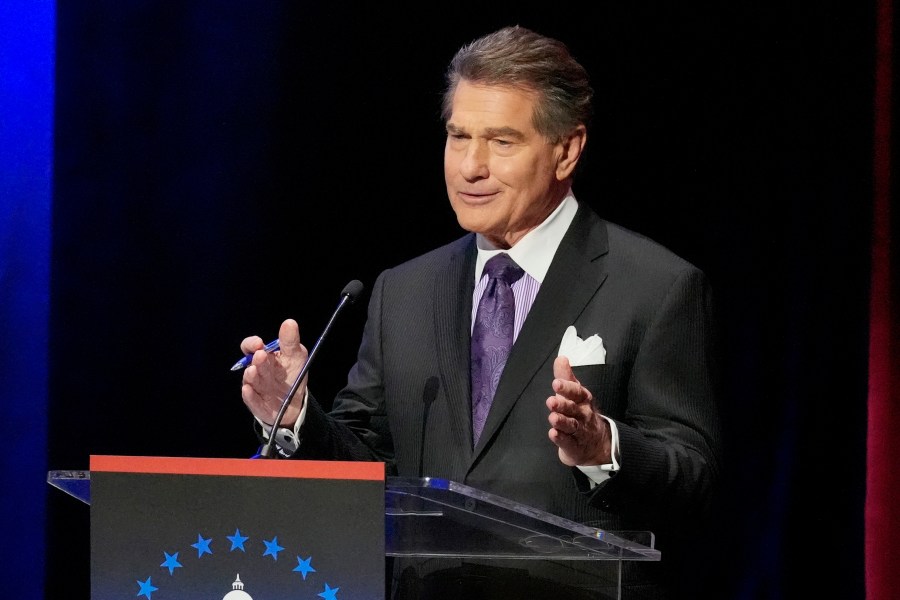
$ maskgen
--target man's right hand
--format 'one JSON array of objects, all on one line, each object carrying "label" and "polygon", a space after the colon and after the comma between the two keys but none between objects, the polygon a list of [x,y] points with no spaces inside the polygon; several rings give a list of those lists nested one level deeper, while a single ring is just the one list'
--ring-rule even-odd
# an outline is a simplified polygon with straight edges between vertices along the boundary
[{"label": "man's right hand", "polygon": [[[241,394],[245,404],[256,418],[269,425],[273,424],[282,404],[308,356],[308,349],[300,343],[299,326],[293,319],[287,319],[282,324],[279,331],[279,351],[268,353],[263,349],[265,344],[262,338],[255,336],[246,337],[241,343],[241,351],[245,354],[253,354],[252,363],[244,369]],[[306,389],[308,374],[295,394],[282,419],[280,426],[289,428],[293,427],[299,415]]]}]

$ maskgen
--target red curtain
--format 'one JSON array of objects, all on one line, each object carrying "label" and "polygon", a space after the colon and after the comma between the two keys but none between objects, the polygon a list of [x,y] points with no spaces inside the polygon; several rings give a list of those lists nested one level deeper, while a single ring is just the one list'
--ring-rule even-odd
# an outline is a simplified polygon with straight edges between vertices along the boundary
[{"label": "red curtain", "polygon": [[897,297],[898,278],[892,275],[892,258],[896,258],[896,250],[891,244],[892,218],[890,207],[891,188],[892,90],[892,41],[893,25],[891,0],[878,0],[875,93],[874,154],[874,194],[870,335],[867,455],[867,490],[865,512],[866,544],[866,587],[868,600],[890,600],[900,588],[900,503],[900,475],[897,468],[897,460],[900,456],[900,369],[896,348],[900,333],[900,320],[895,313]]}]

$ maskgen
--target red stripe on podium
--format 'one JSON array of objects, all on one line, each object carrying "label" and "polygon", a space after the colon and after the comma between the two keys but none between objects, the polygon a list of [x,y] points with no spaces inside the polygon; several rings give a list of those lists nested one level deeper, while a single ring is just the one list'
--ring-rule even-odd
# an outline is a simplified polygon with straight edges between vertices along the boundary
[{"label": "red stripe on podium", "polygon": [[301,460],[201,458],[97,455],[90,455],[90,471],[95,472],[113,472],[170,474],[245,476],[326,479],[385,481],[384,463],[376,462],[323,461]]}]

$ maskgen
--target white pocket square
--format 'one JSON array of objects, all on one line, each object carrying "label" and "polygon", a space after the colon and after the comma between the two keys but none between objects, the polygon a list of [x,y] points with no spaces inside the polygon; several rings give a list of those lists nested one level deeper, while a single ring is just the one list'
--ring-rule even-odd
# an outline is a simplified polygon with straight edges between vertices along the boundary
[{"label": "white pocket square", "polygon": [[579,337],[574,326],[569,326],[566,330],[562,339],[559,352],[559,356],[565,356],[569,359],[570,367],[580,366],[605,364],[606,351],[603,345],[602,340],[596,333],[584,340]]}]

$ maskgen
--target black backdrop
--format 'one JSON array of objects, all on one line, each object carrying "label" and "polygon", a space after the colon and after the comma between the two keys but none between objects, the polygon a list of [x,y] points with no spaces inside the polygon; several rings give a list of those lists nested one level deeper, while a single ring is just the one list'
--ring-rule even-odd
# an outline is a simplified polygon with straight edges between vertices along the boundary
[{"label": "black backdrop", "polygon": [[[717,7],[596,2],[529,9],[515,4],[391,7],[368,3],[263,1],[121,2],[59,2],[58,25],[50,369],[50,463],[53,468],[86,468],[89,454],[245,457],[256,451],[248,414],[239,397],[239,375],[228,371],[246,334],[273,338],[283,317],[296,317],[307,344],[319,335],[347,280],[371,285],[380,270],[461,234],[446,198],[442,177],[443,132],[438,110],[444,68],[457,46],[499,26],[517,23],[563,39],[593,75],[598,109],[575,194],[611,220],[655,238],[708,272],[716,289],[722,326],[728,470],[714,538],[703,551],[697,574],[717,598],[783,598],[805,592],[823,597],[862,598],[868,265],[871,198],[874,6],[867,2],[764,8],[748,2]],[[88,597],[88,511],[50,489],[47,597]],[[338,389],[354,357],[364,318],[366,296],[341,319],[317,358],[310,380],[321,398]]]}]

